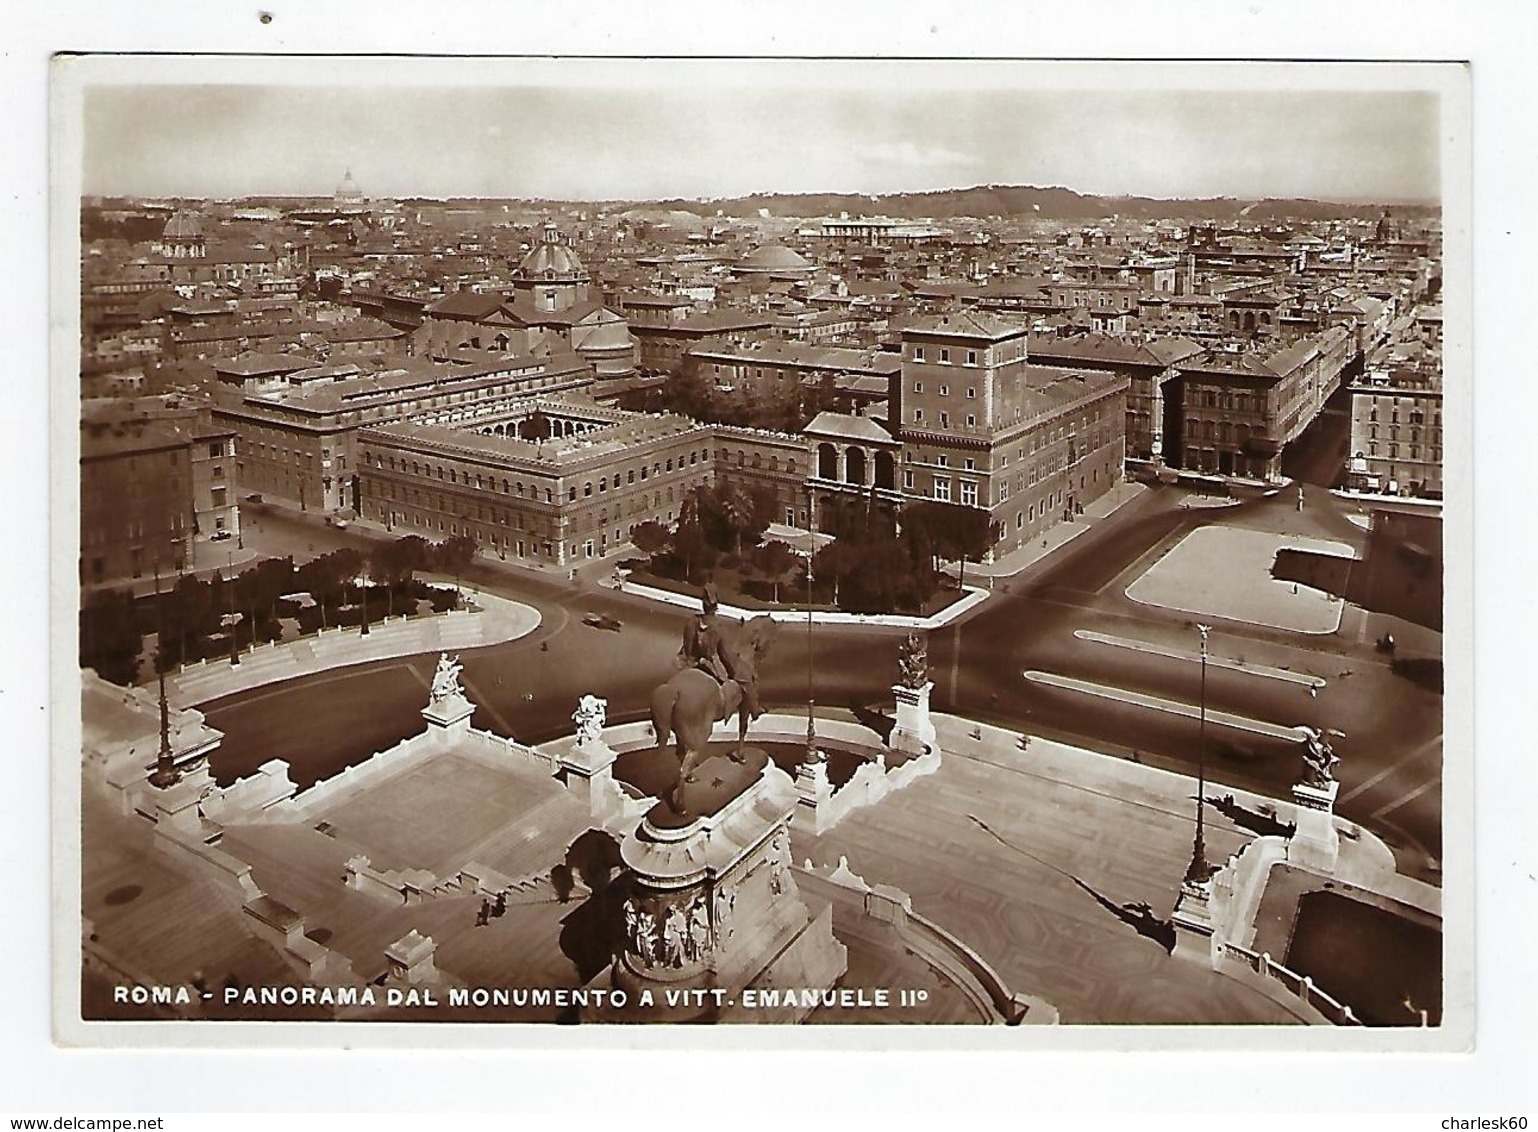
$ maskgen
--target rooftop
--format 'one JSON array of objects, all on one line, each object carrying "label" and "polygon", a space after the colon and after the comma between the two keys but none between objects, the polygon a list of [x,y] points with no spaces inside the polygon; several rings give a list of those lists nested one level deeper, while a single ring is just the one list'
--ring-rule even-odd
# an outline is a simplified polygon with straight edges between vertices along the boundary
[{"label": "rooftop", "polygon": [[920,316],[908,322],[903,328],[903,334],[930,335],[983,339],[991,342],[1026,334],[1027,329],[1025,325],[982,311],[965,311],[933,316]]}]

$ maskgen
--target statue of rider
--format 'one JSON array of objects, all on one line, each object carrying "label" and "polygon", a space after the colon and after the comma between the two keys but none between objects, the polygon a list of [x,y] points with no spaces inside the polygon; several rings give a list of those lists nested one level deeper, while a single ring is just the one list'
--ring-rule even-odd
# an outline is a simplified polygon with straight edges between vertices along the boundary
[{"label": "statue of rider", "polygon": [[707,582],[702,591],[702,612],[688,620],[685,626],[679,657],[684,668],[698,667],[723,685],[733,676],[724,648],[717,615],[718,601],[715,585]]}]

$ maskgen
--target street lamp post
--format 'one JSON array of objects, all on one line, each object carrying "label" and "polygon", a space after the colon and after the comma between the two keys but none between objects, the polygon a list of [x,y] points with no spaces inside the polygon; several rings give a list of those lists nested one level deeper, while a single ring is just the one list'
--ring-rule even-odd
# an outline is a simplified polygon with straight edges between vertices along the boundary
[{"label": "street lamp post", "polygon": [[159,744],[155,768],[149,776],[149,783],[157,789],[165,789],[177,783],[181,777],[175,766],[169,738],[169,715],[164,676],[164,624],[157,562],[155,573],[155,591],[157,618],[157,640],[155,664],[157,674],[159,709]]},{"label": "street lamp post", "polygon": [[230,647],[230,663],[232,667],[240,665],[238,645],[232,553],[227,558],[227,577],[226,581],[229,592],[229,625]]},{"label": "street lamp post", "polygon": [[808,492],[808,544],[806,573],[807,587],[807,683],[808,705],[806,748],[806,763],[816,762],[816,744],[815,721],[812,586],[812,563],[815,546],[814,495],[809,487]]},{"label": "street lamp post", "polygon": [[1204,837],[1205,751],[1205,695],[1209,626],[1197,625],[1201,637],[1200,661],[1201,666],[1200,689],[1198,761],[1198,786],[1196,796],[1196,825],[1192,855],[1185,877],[1186,884],[1204,885],[1211,874],[1205,851]]}]

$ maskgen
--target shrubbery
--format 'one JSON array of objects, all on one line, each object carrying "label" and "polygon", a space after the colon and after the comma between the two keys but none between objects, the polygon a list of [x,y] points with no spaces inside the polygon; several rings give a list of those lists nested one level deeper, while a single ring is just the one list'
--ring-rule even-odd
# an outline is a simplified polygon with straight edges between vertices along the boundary
[{"label": "shrubbery", "polygon": [[[168,668],[230,653],[232,632],[236,649],[281,638],[281,618],[295,618],[305,635],[320,629],[371,623],[389,615],[416,612],[418,600],[428,600],[435,613],[457,608],[459,597],[455,590],[427,585],[413,577],[419,569],[459,575],[476,552],[474,541],[463,537],[436,544],[414,535],[374,546],[367,556],[357,549],[343,548],[295,567],[291,559],[267,559],[231,579],[184,576],[165,580],[160,592],[135,599],[128,591],[100,591],[87,597],[80,616],[80,662],[114,683],[133,683],[145,634],[160,633],[160,662]],[[310,603],[284,598],[299,593],[309,594]]]},{"label": "shrubbery", "polygon": [[[830,500],[824,505],[823,526],[836,537],[813,557],[812,602],[860,613],[924,613],[932,609],[947,579],[938,570],[939,560],[976,558],[985,553],[996,535],[985,510],[927,501],[910,504],[903,512],[900,532],[894,511],[867,497],[848,496]],[[679,521],[672,530],[652,521],[640,525],[631,533],[635,547],[646,555],[644,570],[659,577],[693,585],[715,581],[724,599],[741,594],[772,602],[806,599],[805,560],[780,540],[761,542],[773,511],[773,498],[757,497],[726,480],[716,489],[699,488],[686,499]]]}]

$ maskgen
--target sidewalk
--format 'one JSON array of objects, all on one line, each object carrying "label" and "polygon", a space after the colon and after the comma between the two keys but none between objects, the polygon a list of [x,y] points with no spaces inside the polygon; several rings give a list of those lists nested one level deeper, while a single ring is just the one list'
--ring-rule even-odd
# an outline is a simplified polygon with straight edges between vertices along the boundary
[{"label": "sidewalk", "polygon": [[[931,630],[945,626],[987,599],[988,590],[968,585],[962,596],[930,616],[891,614],[860,614],[831,610],[813,610],[810,619],[814,624],[831,625],[856,625]],[[697,593],[687,594],[627,581],[615,588],[620,592],[698,612],[702,600]],[[722,616],[745,622],[764,615],[778,622],[804,624],[809,620],[806,608],[749,609],[722,602],[718,608]]]},{"label": "sidewalk", "polygon": [[1088,505],[1082,514],[1056,524],[1045,533],[1041,540],[1019,548],[990,563],[966,562],[966,574],[997,579],[1008,579],[1054,553],[1059,548],[1111,516],[1122,507],[1140,497],[1148,490],[1145,484],[1125,480]]},{"label": "sidewalk", "polygon": [[208,659],[167,677],[167,697],[175,707],[189,707],[264,685],[355,664],[442,651],[450,653],[513,641],[534,631],[540,623],[540,613],[532,607],[488,594],[465,589],[465,597],[481,608],[474,611],[458,611],[422,618],[399,617],[371,623],[367,637],[356,627],[334,629],[295,641],[262,645],[241,654],[239,665],[231,665],[227,657]]}]

